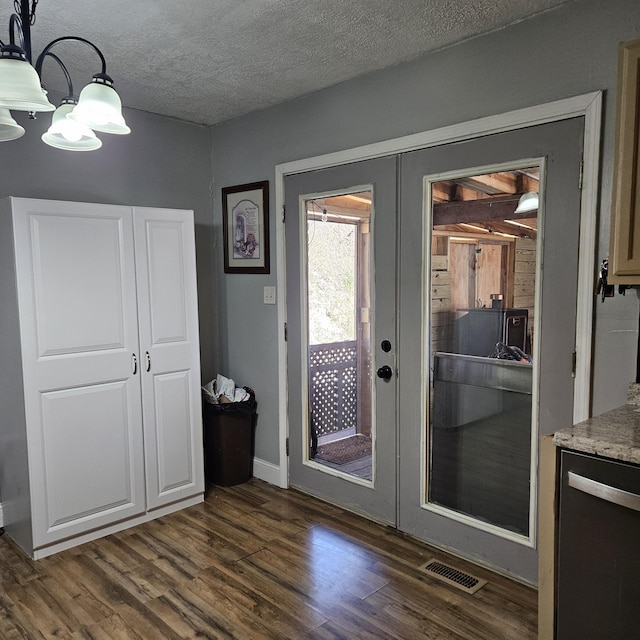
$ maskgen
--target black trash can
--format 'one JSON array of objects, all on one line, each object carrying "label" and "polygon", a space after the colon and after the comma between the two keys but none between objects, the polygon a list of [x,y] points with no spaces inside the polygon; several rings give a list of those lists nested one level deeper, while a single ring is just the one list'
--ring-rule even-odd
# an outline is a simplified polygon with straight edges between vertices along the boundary
[{"label": "black trash can", "polygon": [[207,485],[233,486],[249,481],[253,474],[254,440],[254,430],[257,416],[255,394],[250,388],[244,387],[251,397],[246,402],[214,404],[203,393],[203,415],[205,478]]}]

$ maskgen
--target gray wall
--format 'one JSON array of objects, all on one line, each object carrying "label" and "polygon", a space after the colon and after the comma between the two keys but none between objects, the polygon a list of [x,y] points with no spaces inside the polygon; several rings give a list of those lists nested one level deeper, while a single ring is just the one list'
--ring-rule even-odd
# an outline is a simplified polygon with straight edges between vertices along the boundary
[{"label": "gray wall", "polygon": [[[273,184],[276,164],[380,141],[597,90],[605,90],[602,160],[599,244],[593,265],[608,254],[617,43],[640,37],[640,3],[635,0],[580,0],[538,17],[387,70],[380,71],[328,89],[314,95],[219,125],[212,129],[216,251],[218,279],[218,307],[221,341],[220,371],[255,389],[259,404],[259,419],[256,434],[256,456],[278,464],[277,327],[276,307],[263,305],[262,286],[276,284],[274,251],[269,275],[223,275],[221,232],[221,187],[267,179]],[[595,301],[593,409],[594,415],[625,402],[627,384],[635,379],[635,357],[638,334],[638,296],[632,291],[604,302]],[[274,192],[271,188],[271,238],[275,237]]]},{"label": "gray wall", "polygon": [[42,113],[36,121],[28,121],[25,114],[13,112],[14,117],[25,127],[26,133],[20,140],[0,143],[0,197],[15,196],[48,199],[193,209],[195,214],[202,365],[202,376],[205,381],[211,378],[217,368],[217,335],[213,246],[213,211],[209,187],[211,179],[211,147],[207,128],[135,110],[125,110],[124,115],[133,132],[127,136],[100,134],[104,147],[94,152],[68,152],[48,147],[39,138],[50,122],[50,116]]}]

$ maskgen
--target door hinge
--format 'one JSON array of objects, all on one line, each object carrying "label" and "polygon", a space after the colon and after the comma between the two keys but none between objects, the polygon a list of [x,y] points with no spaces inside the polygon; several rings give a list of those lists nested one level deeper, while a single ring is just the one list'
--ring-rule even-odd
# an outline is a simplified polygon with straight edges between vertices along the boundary
[{"label": "door hinge", "polygon": [[282,206],[282,222],[285,223],[286,217],[286,208],[284,204]]},{"label": "door hinge", "polygon": [[286,441],[286,456],[289,456],[290,454],[290,450],[289,439],[287,436]]},{"label": "door hinge", "polygon": [[286,321],[284,324],[284,341],[287,342],[288,340],[288,329]]},{"label": "door hinge", "polygon": [[584,161],[582,158],[580,162],[579,181],[579,190],[582,190],[583,188],[584,165]]},{"label": "door hinge", "polygon": [[574,350],[572,354],[572,377],[574,377],[574,379],[576,375],[577,363],[577,352]]}]

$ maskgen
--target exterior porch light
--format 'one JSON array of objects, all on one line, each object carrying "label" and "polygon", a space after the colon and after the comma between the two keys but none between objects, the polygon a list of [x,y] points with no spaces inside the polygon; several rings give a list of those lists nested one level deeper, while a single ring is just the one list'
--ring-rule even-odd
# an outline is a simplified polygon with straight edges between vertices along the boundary
[{"label": "exterior porch light", "polygon": [[538,193],[534,192],[528,192],[523,194],[520,198],[517,206],[514,213],[522,213],[532,211],[538,209],[539,203],[539,198]]}]

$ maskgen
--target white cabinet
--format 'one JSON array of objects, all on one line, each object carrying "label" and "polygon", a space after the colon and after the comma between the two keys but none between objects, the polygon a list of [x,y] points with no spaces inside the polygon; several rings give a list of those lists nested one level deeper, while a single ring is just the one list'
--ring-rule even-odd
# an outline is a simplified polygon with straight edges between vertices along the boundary
[{"label": "white cabinet", "polygon": [[0,489],[6,530],[29,554],[37,558],[202,500],[204,490],[198,328],[193,214],[189,211],[9,198],[0,207],[0,335],[3,364],[0,374],[2,424],[0,430]]},{"label": "white cabinet", "polygon": [[138,312],[145,450],[147,508],[156,508],[204,490],[202,454],[202,413],[201,406],[196,274],[193,219],[191,212],[140,208],[133,208],[138,300]]}]

